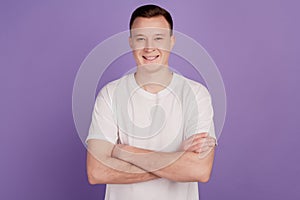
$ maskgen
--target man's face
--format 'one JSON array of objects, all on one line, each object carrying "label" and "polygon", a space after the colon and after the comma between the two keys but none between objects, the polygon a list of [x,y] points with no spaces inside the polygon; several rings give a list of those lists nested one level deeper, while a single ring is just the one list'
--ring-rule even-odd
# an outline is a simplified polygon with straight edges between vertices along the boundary
[{"label": "man's face", "polygon": [[170,28],[168,23],[163,16],[158,16],[150,18],[139,17],[135,19],[132,25],[131,33],[131,37],[129,38],[129,42],[132,49],[134,57],[138,66],[153,64],[157,64],[167,66],[170,53],[175,41],[174,36],[170,34]]}]

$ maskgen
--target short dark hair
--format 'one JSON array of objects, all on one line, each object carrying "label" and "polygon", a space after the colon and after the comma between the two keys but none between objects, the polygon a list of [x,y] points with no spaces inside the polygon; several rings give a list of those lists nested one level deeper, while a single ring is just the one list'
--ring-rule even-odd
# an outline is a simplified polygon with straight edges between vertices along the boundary
[{"label": "short dark hair", "polygon": [[130,20],[129,29],[131,30],[134,20],[138,17],[142,17],[149,18],[159,16],[163,16],[169,24],[171,32],[171,36],[173,33],[173,21],[171,16],[169,12],[166,10],[156,5],[148,4],[150,5],[144,5],[137,8],[135,10],[132,14]]}]

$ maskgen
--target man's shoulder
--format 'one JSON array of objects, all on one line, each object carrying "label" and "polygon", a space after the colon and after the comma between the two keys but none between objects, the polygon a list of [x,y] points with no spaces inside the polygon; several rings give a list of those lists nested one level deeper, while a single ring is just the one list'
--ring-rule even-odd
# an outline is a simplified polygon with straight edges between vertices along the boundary
[{"label": "man's shoulder", "polygon": [[177,75],[182,82],[182,84],[181,85],[185,87],[189,87],[196,93],[200,93],[198,92],[204,93],[208,93],[207,87],[201,83],[197,81],[191,79],[183,75],[181,75],[177,74]]},{"label": "man's shoulder", "polygon": [[112,89],[116,87],[121,83],[124,83],[124,81],[127,81],[131,78],[132,74],[127,74],[119,78],[114,80],[107,83],[103,88]]},{"label": "man's shoulder", "polygon": [[106,98],[108,97],[112,97],[112,96],[114,92],[118,86],[118,85],[123,84],[129,83],[128,82],[129,80],[132,76],[132,74],[127,74],[123,76],[122,77],[115,80],[109,82],[104,86],[102,88],[98,94],[99,97],[101,95]]}]

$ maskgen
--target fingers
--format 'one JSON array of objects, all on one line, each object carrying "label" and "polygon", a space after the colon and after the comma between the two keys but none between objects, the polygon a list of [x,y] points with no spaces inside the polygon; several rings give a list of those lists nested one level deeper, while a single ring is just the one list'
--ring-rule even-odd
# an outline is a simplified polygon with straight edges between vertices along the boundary
[{"label": "fingers", "polygon": [[207,132],[203,132],[205,133],[200,133],[192,135],[190,138],[198,139],[199,138],[204,138],[209,136]]},{"label": "fingers", "polygon": [[194,152],[199,153],[201,153],[206,152],[211,150],[214,146],[210,145],[212,146],[205,146],[195,150]]},{"label": "fingers", "polygon": [[198,138],[191,141],[190,140],[186,141],[186,142],[183,149],[186,151],[197,152],[205,151],[210,148],[214,147],[216,143],[214,138],[210,137],[202,138]]},{"label": "fingers", "polygon": [[186,147],[186,151],[193,152],[199,151],[197,150],[200,149],[202,144],[196,144],[191,146],[190,145],[187,149]]},{"label": "fingers", "polygon": [[211,151],[211,149],[215,147],[216,143],[215,139],[211,137],[210,136],[210,140],[209,140],[205,143],[202,144],[204,145],[201,145],[199,149],[195,150],[195,152],[201,153],[209,151]]},{"label": "fingers", "polygon": [[201,139],[204,138],[208,137],[208,133],[198,133],[200,134],[196,134],[191,136],[183,142],[186,144],[188,144],[193,145],[200,142]]},{"label": "fingers", "polygon": [[203,144],[199,144],[195,145],[188,150],[191,151],[199,153],[202,152],[207,151],[214,147],[216,145],[213,143],[207,143]]},{"label": "fingers", "polygon": [[209,155],[209,154],[212,150],[214,148],[210,148],[205,151],[202,151],[198,153],[198,158],[201,159],[202,159]]}]

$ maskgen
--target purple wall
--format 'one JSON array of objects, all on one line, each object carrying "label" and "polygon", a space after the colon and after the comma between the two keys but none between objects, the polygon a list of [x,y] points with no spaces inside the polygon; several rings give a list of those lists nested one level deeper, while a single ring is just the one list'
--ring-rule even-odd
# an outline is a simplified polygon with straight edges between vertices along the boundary
[{"label": "purple wall", "polygon": [[[63,200],[101,199],[104,194],[104,186],[90,186],[87,181],[85,169],[85,149],[77,135],[72,116],[72,90],[75,77],[81,63],[90,51],[100,42],[114,34],[127,29],[129,17],[132,10],[145,1],[122,0],[102,1],[91,0],[11,1],[0,2],[0,87],[1,91],[0,150],[0,199]],[[156,2],[171,11],[175,22],[175,29],[192,37],[205,47],[219,68],[225,84],[227,95],[227,117],[216,155],[212,178],[209,183],[200,185],[201,199],[213,199],[248,200],[257,199],[288,200],[300,198],[300,190],[299,131],[296,127],[296,122],[300,119],[296,104],[300,101],[299,89],[296,89],[300,71],[299,42],[299,5],[298,1],[261,0],[245,1],[236,0],[218,1],[214,0],[206,1],[191,0],[187,1],[161,1]],[[116,66],[105,80],[110,80],[118,70]]]}]

